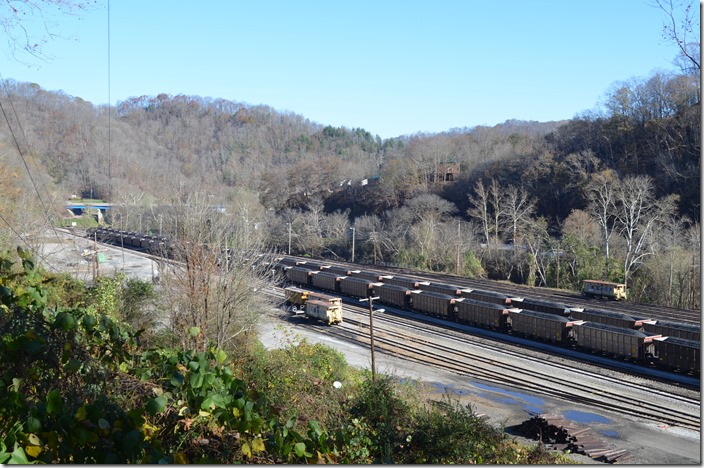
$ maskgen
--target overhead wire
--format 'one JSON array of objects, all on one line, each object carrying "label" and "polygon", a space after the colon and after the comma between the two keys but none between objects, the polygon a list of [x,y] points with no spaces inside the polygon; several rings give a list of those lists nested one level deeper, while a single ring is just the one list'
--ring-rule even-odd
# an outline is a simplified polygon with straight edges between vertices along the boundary
[{"label": "overhead wire", "polygon": [[[1,100],[0,102],[0,109],[6,122],[19,156],[20,156],[30,181],[36,193],[49,226],[59,242],[61,244],[61,238],[52,223],[49,211],[40,193],[21,147],[21,146],[9,117]],[[14,118],[28,148],[30,148],[29,142],[20,121],[4,77],[0,73],[0,81],[6,94],[7,99],[13,112]],[[29,246],[27,242],[11,225],[4,217],[2,219],[19,238],[24,243]],[[41,176],[41,171],[36,171],[49,198],[49,193],[46,184]],[[48,266],[57,271],[59,271],[47,261],[45,257],[39,256]]]},{"label": "overhead wire", "polygon": [[112,189],[112,176],[111,171],[112,167],[111,148],[111,116],[112,112],[111,95],[111,57],[110,36],[111,38],[110,29],[110,0],[108,0],[107,5],[107,74],[108,96],[108,175],[108,196],[113,198]]},{"label": "overhead wire", "polygon": [[[53,224],[49,210],[41,195],[28,164],[19,141],[7,112],[1,100],[0,102],[0,109],[6,122],[15,146],[39,201],[49,226],[61,244],[61,239],[56,228]],[[111,151],[111,114],[112,109],[111,102],[110,65],[111,61],[110,54],[110,0],[108,0],[108,48],[107,52],[108,58],[108,173],[108,192],[111,193],[112,187],[112,179],[111,168],[112,164]],[[12,99],[5,78],[0,73],[0,81],[4,90],[12,111],[15,121],[27,147],[31,156],[31,146],[22,125]],[[30,245],[27,241],[0,212],[0,218],[9,228],[27,247],[31,249]],[[36,161],[34,161],[36,172],[49,200],[51,199],[51,195],[38,167]],[[59,270],[47,261],[45,256],[42,256],[37,252],[41,259],[52,269],[57,271]]]},{"label": "overhead wire", "polygon": [[[7,219],[0,212],[0,218],[18,238],[31,250],[31,245],[18,233]],[[45,260],[44,257],[43,260]]]},{"label": "overhead wire", "polygon": [[[4,89],[14,117],[26,145],[29,150],[29,154],[32,154],[30,143],[25,132],[11,96],[5,79],[0,72],[0,81],[2,84]],[[34,163],[37,174],[47,195],[47,199],[51,199],[51,195],[48,189],[41,172],[37,165],[36,160],[32,159]],[[23,156],[9,122],[8,121],[8,126],[15,140],[18,151],[24,162]],[[48,212],[42,201],[38,191],[35,185],[35,189],[46,214],[48,217]],[[34,184],[25,161],[25,166],[32,182]],[[50,219],[48,219],[49,223]]]}]

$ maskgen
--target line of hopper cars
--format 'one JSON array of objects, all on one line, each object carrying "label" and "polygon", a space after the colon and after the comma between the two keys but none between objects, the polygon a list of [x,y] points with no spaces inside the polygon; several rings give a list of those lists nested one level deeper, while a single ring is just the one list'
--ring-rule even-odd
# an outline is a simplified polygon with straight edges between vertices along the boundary
[{"label": "line of hopper cars", "polygon": [[687,374],[700,375],[700,329],[698,325],[682,324],[660,320],[637,318],[622,313],[596,309],[585,309],[537,299],[516,297],[500,293],[447,284],[423,281],[407,277],[386,275],[373,271],[351,270],[341,267],[284,257],[277,260],[274,266],[289,283],[358,298],[378,297],[377,301],[396,308],[409,310],[451,321],[513,334],[578,349],[585,352],[617,358]]},{"label": "line of hopper cars", "polygon": [[[152,235],[136,232],[119,230],[110,228],[98,227],[87,230],[87,238],[99,240],[98,241],[128,248],[141,250],[150,254],[173,260],[177,255],[177,250],[174,244],[168,237],[157,235]],[[226,265],[228,261],[232,262],[232,252],[228,249],[221,249],[218,256],[217,261]]]},{"label": "line of hopper cars", "polygon": [[172,259],[174,256],[174,247],[169,239],[165,236],[149,235],[137,232],[118,230],[110,228],[98,227],[87,230],[87,237],[90,239],[95,239],[99,241],[135,249],[141,249],[150,253]]}]

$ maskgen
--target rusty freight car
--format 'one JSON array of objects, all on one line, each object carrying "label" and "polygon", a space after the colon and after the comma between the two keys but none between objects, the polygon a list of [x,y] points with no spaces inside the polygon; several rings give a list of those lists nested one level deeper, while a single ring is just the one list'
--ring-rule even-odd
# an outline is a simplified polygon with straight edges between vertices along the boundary
[{"label": "rusty freight car", "polygon": [[301,286],[305,286],[309,287],[313,285],[312,284],[311,271],[305,268],[294,266],[285,269],[285,274],[288,280],[293,283]]},{"label": "rusty freight car", "polygon": [[357,270],[349,270],[347,275],[351,277],[358,278],[368,280],[372,282],[379,282],[384,275],[380,272],[369,271]]},{"label": "rusty freight car", "polygon": [[479,301],[474,299],[465,299],[455,302],[456,310],[456,318],[458,322],[498,330],[505,330],[506,328],[509,309],[507,306],[499,304]]},{"label": "rusty freight car", "polygon": [[455,302],[462,299],[443,294],[430,291],[414,290],[412,293],[413,309],[422,312],[427,315],[443,318],[453,317],[456,312],[455,307]]},{"label": "rusty freight car", "polygon": [[569,315],[571,311],[569,307],[563,304],[542,300],[530,298],[515,298],[511,300],[511,305],[517,308],[528,310],[565,316]]},{"label": "rusty freight car", "polygon": [[373,294],[373,288],[374,282],[367,279],[349,276],[339,278],[339,290],[341,294],[359,298],[366,298]]},{"label": "rusty freight car", "polygon": [[460,296],[464,298],[485,302],[506,305],[512,305],[512,297],[506,294],[497,292],[472,289],[467,288],[460,291]]},{"label": "rusty freight car", "polygon": [[380,302],[393,306],[405,309],[410,309],[412,306],[412,296],[411,289],[401,286],[393,284],[378,283],[374,285],[374,291],[376,295],[378,295]]},{"label": "rusty freight car", "polygon": [[604,355],[630,359],[641,363],[654,354],[653,339],[660,335],[651,335],[639,331],[602,324],[595,322],[584,322],[575,328],[576,341],[578,346],[589,351],[599,351]]},{"label": "rusty freight car", "polygon": [[462,289],[462,287],[455,285],[441,283],[429,282],[418,282],[418,288],[422,290],[440,293],[452,296],[459,296]]},{"label": "rusty freight car", "polygon": [[596,309],[583,309],[575,308],[571,310],[570,316],[576,320],[580,320],[601,323],[617,327],[632,329],[640,329],[643,325],[643,320],[638,320],[627,314],[619,312]]},{"label": "rusty freight car", "polygon": [[338,282],[339,275],[328,273],[324,271],[314,271],[310,273],[311,279],[311,283],[313,287],[324,290],[334,292],[339,292],[339,280]]},{"label": "rusty freight car", "polygon": [[680,338],[693,341],[701,341],[700,326],[701,325],[688,323],[681,323],[664,320],[654,320],[650,321],[643,321],[643,327],[644,331],[649,333]]},{"label": "rusty freight car", "polygon": [[412,290],[418,289],[419,284],[419,280],[411,278],[400,276],[392,275],[394,276],[386,276],[382,278],[383,284],[388,284],[402,286]]},{"label": "rusty freight car", "polygon": [[560,344],[567,343],[571,338],[571,330],[574,323],[564,316],[549,313],[523,309],[511,309],[510,314],[508,319],[512,333]]},{"label": "rusty freight car", "polygon": [[662,337],[654,339],[654,350],[658,366],[667,369],[689,374],[700,375],[701,358],[700,351],[700,342],[674,337]]}]

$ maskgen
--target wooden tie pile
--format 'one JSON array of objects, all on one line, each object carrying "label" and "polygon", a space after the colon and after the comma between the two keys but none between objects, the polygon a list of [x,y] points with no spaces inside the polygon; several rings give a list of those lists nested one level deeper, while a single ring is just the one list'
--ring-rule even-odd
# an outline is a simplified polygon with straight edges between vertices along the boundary
[{"label": "wooden tie pile", "polygon": [[614,449],[598,438],[591,428],[581,428],[573,425],[561,416],[551,415],[536,415],[522,423],[519,427],[519,431],[523,436],[536,440],[540,440],[547,446],[555,450],[568,450],[573,453],[585,454],[595,460],[610,463],[634,463],[633,455],[626,450]]}]

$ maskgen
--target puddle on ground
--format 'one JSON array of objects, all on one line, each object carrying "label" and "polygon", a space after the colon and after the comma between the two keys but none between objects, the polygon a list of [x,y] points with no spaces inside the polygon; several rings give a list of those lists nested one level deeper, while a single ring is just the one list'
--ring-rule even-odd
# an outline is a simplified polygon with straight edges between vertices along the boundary
[{"label": "puddle on ground", "polygon": [[546,403],[543,399],[529,395],[520,392],[503,389],[484,384],[474,383],[471,384],[485,392],[475,392],[469,389],[459,388],[455,388],[455,384],[448,384],[435,382],[431,384],[434,388],[436,392],[445,393],[450,393],[460,396],[465,396],[475,394],[479,396],[502,404],[515,405],[520,405],[525,411],[533,413],[542,413],[542,406]]},{"label": "puddle on ground", "polygon": [[607,437],[612,438],[618,439],[620,438],[620,434],[616,431],[608,430],[601,430],[603,431],[599,431],[599,433]]},{"label": "puddle on ground", "polygon": [[604,417],[597,414],[572,410],[567,411],[563,412],[563,416],[568,419],[575,422],[584,423],[611,423],[612,421]]},{"label": "puddle on ground", "polygon": [[500,403],[515,404],[522,405],[523,409],[529,412],[538,413],[542,413],[542,406],[546,403],[543,399],[523,393],[511,390],[508,390],[484,384],[477,383],[473,383],[474,386],[486,391],[491,392],[498,393],[505,396],[497,399],[494,394],[484,393],[480,395],[486,398],[493,399]]},{"label": "puddle on ground", "polygon": [[448,393],[455,392],[457,391],[453,388],[455,384],[449,384],[434,382],[432,382],[431,385],[435,390],[437,392],[446,392]]}]

